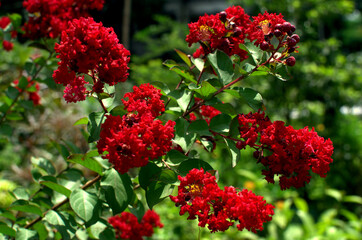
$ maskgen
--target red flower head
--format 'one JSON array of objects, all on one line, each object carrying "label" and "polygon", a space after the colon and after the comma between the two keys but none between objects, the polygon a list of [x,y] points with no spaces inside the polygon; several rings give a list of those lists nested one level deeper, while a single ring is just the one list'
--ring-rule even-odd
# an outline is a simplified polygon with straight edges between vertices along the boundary
[{"label": "red flower head", "polygon": [[24,0],[23,5],[26,10],[30,13],[28,22],[25,23],[24,28],[25,32],[25,36],[34,39],[45,37],[54,38],[58,37],[62,31],[67,29],[68,25],[68,21],[75,19],[73,18],[88,17],[89,15],[88,11],[94,9],[100,10],[103,8],[104,0],[92,0],[88,1],[82,0]]},{"label": "red flower head", "polygon": [[242,60],[247,58],[247,53],[239,48],[239,45],[244,42],[246,31],[250,22],[249,17],[240,6],[234,6],[227,9],[223,12],[215,15],[207,15],[201,16],[197,22],[188,24],[190,32],[187,36],[186,39],[190,46],[194,43],[200,42],[201,46],[194,54],[194,57],[199,57],[202,55],[206,55],[217,49],[222,50],[230,56],[235,54],[239,55]]},{"label": "red flower head", "polygon": [[166,154],[171,148],[172,143],[171,141],[174,136],[174,128],[175,122],[169,120],[164,126],[160,120],[154,120],[150,114],[146,114],[141,117],[133,114],[129,114],[122,117],[109,115],[101,127],[100,139],[97,144],[98,151],[102,153],[107,150],[108,154],[104,158],[108,159],[111,163],[115,165],[115,169],[121,173],[126,173],[130,168],[146,166],[148,161],[155,159]]},{"label": "red flower head", "polygon": [[322,177],[326,177],[326,173],[330,170],[329,164],[333,162],[331,156],[333,153],[333,146],[330,139],[327,140],[317,135],[313,128],[310,132],[307,127],[296,131],[292,126],[284,126],[284,122],[276,121],[272,125],[265,129],[264,133],[261,136],[260,143],[273,152],[270,156],[261,157],[261,163],[269,169],[263,171],[267,181],[274,183],[274,175],[280,175],[279,182],[282,190],[289,188],[292,186],[297,188],[301,187],[310,182],[311,177],[309,173],[310,169]]},{"label": "red flower head", "polygon": [[162,229],[163,225],[160,221],[160,217],[155,211],[151,210],[147,210],[142,219],[140,223],[135,215],[131,213],[127,212],[122,212],[120,216],[118,215],[109,218],[108,221],[114,228],[116,232],[116,238],[124,239],[137,240],[142,240],[144,235],[148,237],[152,236],[154,232],[154,228],[158,227]]},{"label": "red flower head", "polygon": [[274,214],[272,205],[266,203],[261,196],[257,196],[250,191],[244,190],[238,193],[233,187],[225,187],[225,190],[221,190],[216,183],[216,178],[203,170],[193,169],[184,177],[179,177],[180,183],[177,197],[170,196],[171,200],[176,203],[176,206],[181,206],[180,215],[187,213],[189,214],[188,219],[194,219],[198,218],[199,222],[199,226],[204,227],[207,225],[211,232],[222,231],[226,230],[236,222],[241,223],[237,225],[239,230],[247,229],[254,232],[263,229],[263,223],[271,220],[271,216]]},{"label": "red flower head", "polygon": [[11,22],[10,18],[6,16],[4,16],[0,18],[0,28],[5,29]]},{"label": "red flower head", "polygon": [[[326,140],[318,135],[313,128],[310,132],[306,126],[304,129],[296,130],[291,126],[285,126],[283,121],[278,121],[272,122],[262,113],[257,112],[239,116],[239,122],[240,138],[245,140],[237,143],[242,148],[248,145],[256,149],[253,156],[268,169],[262,172],[268,182],[274,183],[274,175],[280,175],[279,182],[282,190],[292,187],[300,188],[310,181],[311,177],[309,173],[310,169],[324,178],[329,170],[329,164],[333,162],[331,157],[333,153],[333,146],[330,139]],[[266,156],[263,150],[265,149],[272,153]]]},{"label": "red flower head", "polygon": [[102,23],[97,23],[91,18],[75,19],[69,23],[68,29],[63,32],[60,44],[55,44],[55,51],[60,54],[57,56],[60,60],[58,69],[54,71],[53,76],[56,83],[66,86],[65,96],[72,96],[65,99],[67,102],[84,100],[86,91],[84,85],[86,82],[81,78],[76,76],[80,74],[92,76],[93,82],[93,92],[99,93],[103,92],[103,86],[105,83],[112,86],[120,82],[124,82],[128,76],[128,64],[130,54],[128,50],[124,48],[122,44],[119,44],[117,37],[112,28],[107,28],[103,27]]},{"label": "red flower head", "polygon": [[128,101],[122,99],[123,104],[124,104],[127,111],[136,113],[140,116],[146,113],[150,113],[155,118],[165,111],[164,103],[161,99],[161,91],[148,83],[147,84],[143,84],[138,87],[136,86],[133,87],[133,92],[129,92],[124,95],[124,98],[128,98]]}]

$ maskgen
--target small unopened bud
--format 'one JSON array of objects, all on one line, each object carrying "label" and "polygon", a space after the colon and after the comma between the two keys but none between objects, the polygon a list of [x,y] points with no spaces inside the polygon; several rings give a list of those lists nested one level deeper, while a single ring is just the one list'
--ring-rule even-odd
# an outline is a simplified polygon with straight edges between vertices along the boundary
[{"label": "small unopened bud", "polygon": [[298,43],[300,40],[300,39],[299,35],[295,34],[294,34],[290,37],[293,39]]},{"label": "small unopened bud", "polygon": [[295,58],[292,56],[286,59],[286,65],[290,66],[294,66],[296,62]]},{"label": "small unopened bud", "polygon": [[239,149],[241,149],[245,148],[246,144],[244,141],[239,141],[236,143],[236,147]]},{"label": "small unopened bud", "polygon": [[290,53],[294,52],[296,48],[295,47],[291,47],[289,48],[288,49],[288,53]]},{"label": "small unopened bud", "polygon": [[230,22],[230,26],[231,28],[235,28],[236,26],[237,25],[233,22]]},{"label": "small unopened bud", "polygon": [[253,153],[253,157],[256,159],[259,159],[261,155],[260,151],[256,150],[258,151],[254,151]]},{"label": "small unopened bud", "polygon": [[219,13],[219,18],[222,22],[226,22],[227,18],[227,13],[224,11],[223,11]]},{"label": "small unopened bud", "polygon": [[293,32],[295,32],[296,28],[294,25],[291,25],[290,31]]},{"label": "small unopened bud", "polygon": [[275,29],[282,31],[283,29],[283,25],[281,24],[276,24],[275,27]]},{"label": "small unopened bud", "polygon": [[269,49],[269,43],[268,43],[265,41],[263,41],[260,45],[260,49],[264,51],[268,49]]},{"label": "small unopened bud", "polygon": [[284,22],[282,25],[282,30],[285,32],[289,32],[291,29],[291,24],[288,22]]},{"label": "small unopened bud", "polygon": [[277,38],[278,37],[282,36],[282,32],[278,29],[277,28],[274,32],[274,34]]},{"label": "small unopened bud", "polygon": [[234,37],[237,37],[241,35],[242,31],[239,27],[236,27],[234,31]]},{"label": "small unopened bud", "polygon": [[290,40],[289,38],[287,42],[288,46],[292,47],[296,45],[297,43],[297,42],[294,38],[290,38]]}]

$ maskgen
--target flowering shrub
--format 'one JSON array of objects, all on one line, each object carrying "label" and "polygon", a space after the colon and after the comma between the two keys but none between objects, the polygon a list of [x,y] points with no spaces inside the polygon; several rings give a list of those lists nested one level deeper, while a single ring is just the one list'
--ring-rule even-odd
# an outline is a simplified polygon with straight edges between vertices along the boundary
[{"label": "flowering shrub", "polygon": [[[27,109],[40,104],[39,83],[54,87],[54,83],[64,85],[64,102],[75,103],[92,98],[99,104],[101,111],[90,112],[89,116],[76,121],[75,125],[88,125],[83,135],[89,144],[88,151],[84,152],[71,143],[52,143],[66,161],[66,167],[61,170],[55,168],[49,159],[32,157],[32,176],[36,186],[33,194],[25,194],[23,190],[14,191],[15,202],[6,209],[8,220],[1,224],[5,229],[0,232],[18,239],[33,238],[73,239],[89,234],[89,238],[105,238],[140,239],[152,236],[154,229],[163,227],[156,210],[145,210],[144,202],[151,209],[165,199],[171,199],[180,210],[180,215],[188,214],[189,221],[197,218],[199,227],[206,227],[212,232],[225,231],[235,224],[239,231],[247,230],[256,233],[264,229],[264,224],[272,220],[274,206],[251,191],[234,186],[219,187],[215,174],[224,175],[201,157],[211,153],[217,148],[227,148],[233,168],[239,168],[240,151],[248,146],[254,150],[253,157],[266,168],[262,172],[266,181],[273,184],[277,181],[283,191],[291,187],[300,188],[311,181],[311,171],[325,178],[332,162],[333,145],[330,139],[326,140],[307,127],[297,130],[281,121],[270,121],[260,93],[253,89],[240,86],[241,82],[251,76],[265,76],[269,74],[285,81],[281,70],[293,66],[296,62],[291,53],[297,53],[299,37],[295,32],[296,28],[279,15],[266,12],[250,18],[241,6],[234,6],[214,15],[205,15],[189,25],[189,34],[185,37],[189,46],[199,43],[200,47],[191,55],[176,51],[184,63],[167,61],[163,64],[181,76],[180,82],[173,91],[168,88],[167,83],[143,84],[126,93],[120,103],[115,100],[119,93],[112,86],[127,81],[131,53],[119,42],[114,30],[96,22],[89,16],[88,9],[102,10],[103,0],[83,1],[41,1],[25,0],[23,4],[29,14],[24,26],[25,36],[31,39],[43,38],[42,42],[33,42],[34,46],[46,49],[48,57],[35,57],[27,62],[21,72],[22,77],[6,89],[1,108],[0,125],[12,120],[22,120]],[[220,97],[219,93],[224,93],[247,103],[254,110],[248,114],[238,113],[232,105]],[[12,19],[4,17],[0,21],[0,27],[6,32],[11,26],[15,32],[19,28]],[[94,172],[92,179],[77,170],[75,165],[80,165]],[[5,50],[10,50],[14,46],[5,39],[1,39]],[[22,221],[17,221],[14,212],[22,212]],[[49,69],[52,73],[52,83],[47,82]],[[59,60],[56,69],[49,63]],[[172,190],[177,186],[177,195]],[[10,125],[3,125],[2,131]]]}]

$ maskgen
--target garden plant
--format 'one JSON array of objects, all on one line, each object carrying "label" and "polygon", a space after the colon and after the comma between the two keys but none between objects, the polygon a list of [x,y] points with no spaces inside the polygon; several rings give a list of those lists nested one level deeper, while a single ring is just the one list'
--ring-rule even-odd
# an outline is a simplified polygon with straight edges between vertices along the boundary
[{"label": "garden plant", "polygon": [[[61,164],[45,154],[31,156],[31,185],[12,189],[11,193],[14,201],[0,211],[0,233],[6,239],[146,239],[165,226],[157,211],[157,205],[169,200],[172,208],[177,208],[184,221],[196,221],[198,226],[212,233],[228,231],[233,228],[239,231],[262,232],[275,215],[275,204],[242,185],[223,186],[217,182],[221,176],[230,174],[213,167],[214,163],[231,165],[234,170],[246,167],[239,163],[244,151],[253,152],[247,161],[259,166],[267,188],[274,184],[284,191],[303,188],[315,179],[325,177],[332,166],[333,145],[331,140],[319,136],[316,130],[307,126],[298,129],[280,120],[268,118],[268,106],[263,100],[261,93],[253,89],[253,79],[272,76],[284,82],[291,76],[288,70],[298,63],[299,43],[303,41],[296,32],[297,28],[280,14],[265,12],[250,17],[241,6],[232,6],[216,14],[200,16],[198,20],[189,24],[185,43],[195,51],[186,52],[175,49],[178,59],[166,60],[161,67],[178,75],[180,80],[175,88],[171,88],[166,79],[136,85],[130,90],[127,84],[132,53],[122,45],[113,29],[91,18],[89,11],[102,10],[104,0],[24,0],[23,6],[27,13],[25,19],[16,13],[0,17],[0,31],[1,53],[31,51],[30,58],[23,60],[22,68],[14,69],[4,91],[0,96],[0,134],[10,142],[18,124],[29,123],[31,114],[39,108],[59,108],[58,114],[62,114],[61,104],[75,105],[87,103],[88,116],[83,116],[74,122],[72,128],[82,127],[82,136],[88,144],[84,148],[73,142],[60,139],[50,139],[44,146],[52,146],[61,158]],[[62,101],[54,106],[42,101],[42,91],[45,87],[51,92],[64,91]],[[249,106],[248,112],[237,112],[233,104],[235,100]],[[215,155],[214,151],[219,148],[227,149],[228,156]]]}]

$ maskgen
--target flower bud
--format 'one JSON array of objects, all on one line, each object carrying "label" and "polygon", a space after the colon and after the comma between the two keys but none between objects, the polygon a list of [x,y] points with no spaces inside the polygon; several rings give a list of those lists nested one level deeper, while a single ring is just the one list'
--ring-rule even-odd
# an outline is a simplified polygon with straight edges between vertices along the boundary
[{"label": "flower bud", "polygon": [[227,18],[227,13],[224,11],[223,11],[219,13],[219,18],[222,22],[226,22]]},{"label": "flower bud", "polygon": [[234,31],[234,37],[237,37],[241,35],[242,31],[239,27],[236,27]]},{"label": "flower bud", "polygon": [[236,143],[236,147],[239,149],[241,149],[245,148],[246,144],[244,141],[239,141]]},{"label": "flower bud", "polygon": [[264,51],[268,49],[269,49],[269,44],[265,41],[263,41],[260,45],[260,49]]},{"label": "flower bud", "polygon": [[286,62],[286,65],[290,66],[294,66],[296,62],[295,58],[292,56],[288,58],[287,58],[285,62]]},{"label": "flower bud", "polygon": [[291,27],[292,28],[290,23],[288,22],[284,22],[282,25],[282,29],[284,32],[288,32],[291,31]]},{"label": "flower bud", "polygon": [[275,30],[280,30],[280,32],[283,28],[282,24],[276,24],[275,26]]},{"label": "flower bud", "polygon": [[300,40],[300,39],[299,35],[295,34],[294,34],[290,37],[293,39],[298,43]]},{"label": "flower bud", "polygon": [[293,32],[295,32],[296,28],[294,25],[291,25],[290,31]]},{"label": "flower bud", "polygon": [[277,38],[278,37],[282,36],[282,32],[278,29],[277,28],[274,32],[274,34]]}]

